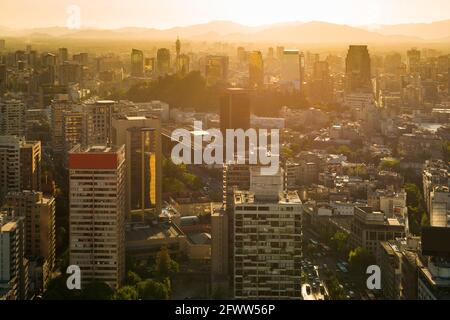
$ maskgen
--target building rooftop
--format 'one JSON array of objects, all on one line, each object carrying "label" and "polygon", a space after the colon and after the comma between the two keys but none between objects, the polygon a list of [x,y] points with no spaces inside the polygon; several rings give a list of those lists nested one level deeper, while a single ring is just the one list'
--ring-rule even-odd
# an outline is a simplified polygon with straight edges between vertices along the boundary
[{"label": "building rooftop", "polygon": [[268,203],[291,204],[302,204],[297,192],[296,191],[292,191],[280,192],[278,197],[278,201],[263,200],[255,199],[255,193],[248,191],[241,191],[237,190],[234,194],[234,204],[251,204]]},{"label": "building rooftop", "polygon": [[134,226],[126,230],[126,240],[127,242],[155,240],[160,240],[179,237],[178,236],[182,235],[181,231],[172,224],[159,224],[155,225],[144,225]]}]

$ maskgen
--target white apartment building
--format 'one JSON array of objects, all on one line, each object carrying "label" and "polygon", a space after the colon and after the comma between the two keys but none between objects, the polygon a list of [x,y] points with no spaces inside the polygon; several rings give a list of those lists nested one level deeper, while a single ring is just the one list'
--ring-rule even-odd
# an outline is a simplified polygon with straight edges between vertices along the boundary
[{"label": "white apartment building", "polygon": [[81,285],[94,281],[103,281],[113,288],[119,287],[123,280],[125,268],[125,231],[124,227],[126,200],[125,196],[126,176],[125,146],[116,147],[104,146],[92,146],[82,150],[80,146],[76,146],[69,153],[69,169],[70,229],[70,235],[69,254],[70,264],[79,266],[81,270]]},{"label": "white apartment building", "polygon": [[283,179],[281,173],[274,176],[260,176],[258,168],[252,168],[251,191],[234,191],[234,221],[233,225],[234,249],[233,259],[234,267],[234,296],[238,299],[301,299],[301,272],[302,240],[302,204],[296,192],[283,191]]}]

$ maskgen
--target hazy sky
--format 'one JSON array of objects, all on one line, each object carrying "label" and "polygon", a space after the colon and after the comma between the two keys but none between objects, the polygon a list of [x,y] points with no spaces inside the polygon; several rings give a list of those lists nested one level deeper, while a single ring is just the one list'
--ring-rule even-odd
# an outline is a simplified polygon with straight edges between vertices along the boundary
[{"label": "hazy sky", "polygon": [[166,28],[208,22],[212,20],[229,20],[248,25],[259,25],[289,21],[323,21],[356,25],[381,24],[393,24],[409,22],[427,22],[450,19],[450,0],[444,0],[263,0],[0,0],[0,26],[14,28],[57,26],[65,26],[67,19],[66,9],[71,4],[77,4],[81,9],[81,19],[82,27],[116,28],[127,26]]}]

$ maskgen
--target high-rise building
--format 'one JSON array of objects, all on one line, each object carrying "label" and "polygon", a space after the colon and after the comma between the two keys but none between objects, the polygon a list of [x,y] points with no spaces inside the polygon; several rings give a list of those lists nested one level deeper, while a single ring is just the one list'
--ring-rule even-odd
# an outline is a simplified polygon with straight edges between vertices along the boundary
[{"label": "high-rise building", "polygon": [[157,52],[157,72],[159,76],[164,76],[170,73],[171,65],[171,57],[169,49],[165,48],[159,48]]},{"label": "high-rise building", "polygon": [[225,135],[227,129],[241,129],[246,130],[250,128],[250,113],[251,113],[249,92],[247,90],[240,88],[229,88],[226,92],[222,97],[220,103],[220,127],[223,134]]},{"label": "high-rise building", "polygon": [[7,68],[5,64],[0,63],[0,93],[1,93],[6,90],[7,82]]},{"label": "high-rise building", "polygon": [[285,86],[291,87],[297,90],[301,90],[303,80],[304,66],[305,68],[304,60],[304,56],[297,50],[284,50],[281,61],[281,72],[280,83]]},{"label": "high-rise building", "polygon": [[394,53],[386,55],[384,63],[384,68],[386,73],[397,74],[395,75],[400,75],[400,71],[402,67],[402,58],[400,54],[398,53]]},{"label": "high-rise building", "polygon": [[264,84],[264,64],[262,54],[260,51],[253,51],[249,53],[249,87],[253,88],[256,87],[262,87]]},{"label": "high-rise building", "polygon": [[208,86],[213,86],[222,84],[226,84],[228,80],[228,76],[229,58],[226,56],[208,56],[206,59],[206,66],[205,70],[206,78],[206,82]]},{"label": "high-rise building", "polygon": [[4,50],[6,47],[6,41],[4,39],[0,39],[0,51]]},{"label": "high-rise building", "polygon": [[26,299],[28,294],[28,289],[27,262],[24,255],[25,243],[24,219],[12,216],[0,211],[0,300],[19,300]]},{"label": "high-rise building", "polygon": [[51,274],[55,266],[56,227],[55,212],[56,207],[55,198],[44,196],[42,192],[30,191],[24,191],[20,192],[10,192],[6,197],[4,208],[12,212],[18,217],[23,217],[25,222],[25,255],[30,260],[38,261],[38,266],[42,271],[42,277],[43,283],[36,284],[36,287],[42,289],[51,277]]},{"label": "high-rise building", "polygon": [[284,60],[283,59],[285,48],[282,46],[277,46],[276,49],[276,58],[280,61]]},{"label": "high-rise building", "polygon": [[19,192],[20,190],[21,179],[20,168],[20,148],[21,140],[16,136],[0,136],[0,205],[8,192]]},{"label": "high-rise building", "polygon": [[421,244],[421,251],[418,256],[417,263],[418,270],[417,291],[417,300],[450,300],[450,247],[447,245],[450,241],[450,228],[436,227],[422,227]]},{"label": "high-rise building", "polygon": [[418,50],[413,48],[413,49],[407,51],[407,72],[410,73],[419,73],[420,71],[421,57],[421,52]]},{"label": "high-rise building", "polygon": [[302,246],[302,218],[303,206],[296,192],[283,191],[283,175],[281,171],[277,174],[272,176],[264,176],[260,174],[260,168],[254,167],[251,173],[251,191],[234,191],[234,218],[233,243],[234,253],[233,257],[234,267],[234,296],[238,299],[301,299],[301,268]]},{"label": "high-rise building", "polygon": [[87,124],[89,132],[90,133],[87,138],[87,144],[92,145],[102,145],[106,144],[111,143],[112,131],[112,120],[114,115],[119,113],[120,109],[120,105],[116,101],[108,100],[99,100],[94,103],[86,105],[86,111],[88,115],[88,122]]},{"label": "high-rise building", "polygon": [[14,135],[21,136],[25,135],[25,111],[26,107],[24,102],[21,100],[13,98],[0,98],[0,135]]},{"label": "high-rise building", "polygon": [[324,61],[316,61],[313,66],[313,71],[312,78],[310,82],[310,92],[309,96],[315,101],[322,101],[327,102],[332,100],[333,96],[333,88],[331,79],[330,74],[328,62]]},{"label": "high-rise building", "polygon": [[55,153],[60,153],[64,151],[64,134],[63,130],[64,118],[64,113],[69,112],[74,108],[74,104],[70,100],[68,94],[60,94],[55,96],[51,103],[50,109],[51,117],[50,115],[52,148]]},{"label": "high-rise building", "polygon": [[144,55],[142,51],[136,49],[132,49],[131,58],[131,76],[136,77],[142,77],[144,73]]},{"label": "high-rise building", "polygon": [[237,50],[237,55],[238,61],[239,63],[244,64],[246,62],[247,58],[247,52],[244,47],[238,47]]},{"label": "high-rise building", "polygon": [[118,117],[112,121],[113,130],[112,141],[114,145],[125,145],[127,169],[127,212],[145,213],[147,210],[154,209],[159,214],[162,208],[162,161],[161,128],[160,119],[156,117],[134,116],[136,117],[123,116],[125,117]]},{"label": "high-rise building", "polygon": [[69,198],[70,202],[69,251],[70,264],[79,266],[82,273],[81,283],[84,285],[93,281],[99,281],[107,283],[111,288],[118,288],[121,284],[124,277],[125,265],[125,227],[126,189],[126,171],[125,146],[93,146],[83,149],[77,145],[69,153]]},{"label": "high-rise building", "polygon": [[227,293],[229,289],[230,264],[229,255],[230,246],[228,213],[222,208],[212,213],[211,218],[211,272],[212,290],[213,294],[218,291]]},{"label": "high-rise building", "polygon": [[66,48],[59,48],[58,51],[58,62],[60,65],[69,60],[69,56],[68,49]]},{"label": "high-rise building", "polygon": [[71,61],[66,61],[59,65],[58,71],[58,82],[60,85],[64,85],[75,84],[81,82],[83,78],[83,66],[77,62]]},{"label": "high-rise building", "polygon": [[364,45],[350,45],[346,59],[346,89],[348,92],[363,91],[371,90],[371,62],[368,47]]},{"label": "high-rise building", "polygon": [[23,141],[20,146],[20,162],[21,184],[21,190],[26,190],[41,191],[41,160],[42,156],[41,143],[40,141]]},{"label": "high-rise building", "polygon": [[70,111],[65,111],[63,114],[63,128],[62,130],[63,134],[64,148],[66,153],[70,150],[76,145],[79,144],[83,147],[87,145],[88,138],[92,132],[92,128],[88,125],[91,124],[92,126],[92,122],[88,121],[89,116],[84,110],[81,105]]}]

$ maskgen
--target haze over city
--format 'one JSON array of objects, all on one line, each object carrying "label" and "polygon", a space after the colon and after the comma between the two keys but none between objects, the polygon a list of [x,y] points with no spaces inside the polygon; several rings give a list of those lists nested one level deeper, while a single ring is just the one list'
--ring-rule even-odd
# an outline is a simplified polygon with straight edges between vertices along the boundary
[{"label": "haze over city", "polygon": [[194,24],[205,23],[216,20],[226,20],[250,26],[260,26],[270,24],[297,21],[304,22],[319,21],[357,26],[412,23],[427,23],[443,20],[450,19],[450,2],[443,0],[395,0],[339,0],[296,1],[288,0],[252,0],[248,1],[232,0],[225,1],[215,0],[171,0],[159,1],[137,0],[122,1],[118,0],[50,0],[37,2],[33,0],[3,0],[0,15],[0,25],[12,28],[25,28],[65,26],[66,18],[66,8],[70,5],[77,5],[82,9],[83,27],[104,28],[142,27],[163,29]]}]

